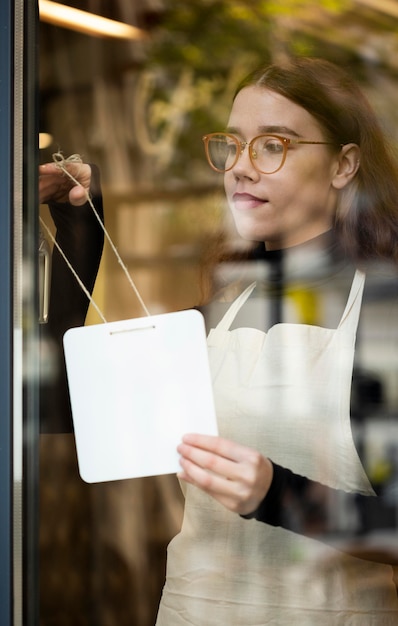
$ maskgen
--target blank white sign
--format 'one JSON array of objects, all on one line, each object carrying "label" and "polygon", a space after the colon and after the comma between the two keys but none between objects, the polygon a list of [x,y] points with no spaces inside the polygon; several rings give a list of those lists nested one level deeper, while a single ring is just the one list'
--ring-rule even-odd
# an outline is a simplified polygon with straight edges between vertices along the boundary
[{"label": "blank white sign", "polygon": [[198,310],[177,312],[71,329],[64,335],[64,347],[80,475],[88,483],[174,473],[180,470],[176,448],[184,433],[193,432],[214,435],[218,433],[213,397],[203,316]]}]

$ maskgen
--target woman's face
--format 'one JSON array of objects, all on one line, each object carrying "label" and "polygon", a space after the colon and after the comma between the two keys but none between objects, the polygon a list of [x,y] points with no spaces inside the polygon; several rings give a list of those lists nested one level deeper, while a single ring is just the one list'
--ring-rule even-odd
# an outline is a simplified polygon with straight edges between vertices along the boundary
[{"label": "woman's face", "polygon": [[[262,174],[255,169],[250,161],[247,146],[233,168],[225,174],[224,182],[227,199],[239,234],[249,241],[265,241],[267,250],[283,248],[300,244],[329,230],[332,226],[335,213],[338,191],[334,188],[333,181],[339,168],[339,155],[327,145],[290,144],[283,168],[273,174]],[[259,134],[272,133],[293,139],[313,141],[327,141],[321,127],[313,116],[303,108],[275,92],[262,87],[250,86],[240,91],[234,101],[228,124],[228,131],[247,143]]]}]

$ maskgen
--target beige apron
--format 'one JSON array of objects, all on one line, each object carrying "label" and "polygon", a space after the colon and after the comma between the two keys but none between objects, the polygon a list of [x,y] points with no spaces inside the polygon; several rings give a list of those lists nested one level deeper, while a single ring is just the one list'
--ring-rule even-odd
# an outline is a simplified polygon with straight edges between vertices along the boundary
[{"label": "beige apron", "polygon": [[[248,521],[227,510],[197,488],[187,485],[183,529],[169,544],[166,582],[159,611],[157,626],[259,626],[263,625],[304,626],[396,626],[398,622],[398,607],[391,567],[351,557],[314,540],[252,520]],[[373,491],[356,452],[350,426],[350,392],[355,340],[365,276],[356,272],[347,304],[337,330],[299,324],[276,324],[266,333],[250,328],[228,329],[255,285],[249,287],[232,305],[217,327],[209,333],[208,343],[220,435],[257,449],[280,465],[334,488],[371,495]]]}]

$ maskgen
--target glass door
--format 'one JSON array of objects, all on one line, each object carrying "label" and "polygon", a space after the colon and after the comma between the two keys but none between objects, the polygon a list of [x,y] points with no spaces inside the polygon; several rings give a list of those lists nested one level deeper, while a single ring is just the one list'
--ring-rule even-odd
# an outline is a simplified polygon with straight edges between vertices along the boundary
[{"label": "glass door", "polygon": [[[65,0],[64,6],[85,12],[61,22],[47,12],[59,3],[24,0],[3,0],[0,4],[0,270],[0,551],[0,624],[6,626],[153,626],[164,582],[167,544],[180,531],[184,501],[174,474],[87,485],[80,477],[63,366],[62,335],[69,326],[102,323],[93,307],[86,302],[75,317],[75,304],[82,297],[78,288],[69,299],[70,270],[55,265],[49,295],[44,278],[54,236],[61,234],[65,210],[73,221],[70,233],[76,239],[77,261],[101,256],[100,265],[89,272],[94,299],[109,322],[141,316],[141,309],[108,245],[99,251],[97,238],[79,228],[81,213],[62,203],[39,204],[37,196],[39,164],[52,162],[54,154],[78,155],[93,166],[93,179],[101,178],[105,225],[151,313],[188,309],[202,304],[212,289],[220,292],[206,309],[208,328],[217,323],[235,293],[234,282],[243,275],[263,279],[263,257],[246,259],[247,248],[231,226],[226,210],[221,178],[206,165],[201,136],[225,126],[235,85],[253,66],[293,54],[318,55],[350,65],[380,108],[386,122],[396,136],[396,97],[382,99],[383,93],[396,95],[396,69],[390,65],[391,54],[377,66],[363,58],[363,40],[379,42],[397,23],[386,25],[374,2],[374,12],[361,16],[358,43],[348,28],[360,16],[339,2],[332,11],[328,1],[301,3],[306,10],[299,14],[293,2],[271,3],[222,0],[213,3],[202,0],[119,0],[115,1]],[[395,464],[388,458],[397,420],[380,436],[390,416],[385,405],[364,407],[365,387],[380,382],[360,376],[356,412],[375,436],[365,440],[381,441],[379,471],[389,469],[392,487],[396,485]],[[361,355],[368,370],[376,353],[382,382],[392,392],[391,407],[398,406],[394,375],[371,327],[372,351]],[[93,11],[127,28],[121,36],[92,30]],[[291,304],[300,315],[314,312],[314,299],[304,300],[299,289],[291,295]],[[343,499],[335,510],[348,532],[358,532],[359,522],[347,513]],[[208,252],[222,244],[233,261],[214,267]],[[396,499],[382,511],[396,539]],[[248,323],[263,322],[261,293]],[[380,510],[369,514],[369,534],[379,525]],[[46,135],[47,142],[38,151],[37,136]],[[390,304],[386,297],[379,309],[388,313]],[[40,219],[48,226],[51,234],[41,232]],[[379,317],[378,308],[370,321]],[[231,64],[231,50],[237,51]]]}]

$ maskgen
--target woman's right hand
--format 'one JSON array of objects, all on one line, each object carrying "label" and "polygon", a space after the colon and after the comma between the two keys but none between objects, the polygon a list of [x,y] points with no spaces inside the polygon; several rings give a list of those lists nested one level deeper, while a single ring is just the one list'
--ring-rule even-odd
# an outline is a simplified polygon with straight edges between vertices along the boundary
[{"label": "woman's right hand", "polygon": [[77,185],[62,171],[56,163],[47,163],[39,166],[39,203],[57,202],[62,203],[69,203],[75,206],[81,206],[86,203],[91,181],[91,166],[85,163],[75,162],[65,162],[65,166],[73,177],[78,181],[79,185]]}]

